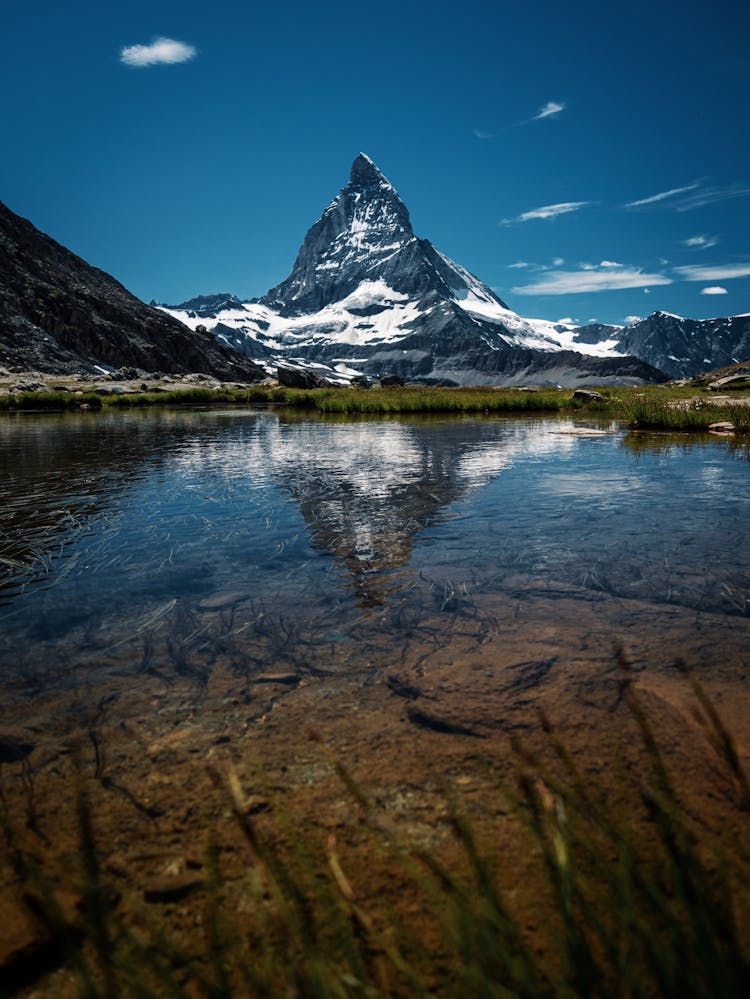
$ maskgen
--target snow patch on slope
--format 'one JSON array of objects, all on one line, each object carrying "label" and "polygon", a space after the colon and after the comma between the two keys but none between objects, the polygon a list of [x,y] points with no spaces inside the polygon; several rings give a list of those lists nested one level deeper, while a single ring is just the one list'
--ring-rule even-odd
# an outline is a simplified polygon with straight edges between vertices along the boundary
[{"label": "snow patch on slope", "polygon": [[[285,317],[267,305],[249,302],[236,307],[221,310],[212,317],[185,310],[161,308],[194,330],[201,325],[226,342],[231,342],[222,329],[254,339],[273,350],[324,344],[360,345],[393,343],[410,334],[414,322],[425,314],[419,303],[394,290],[382,279],[364,281],[348,296],[314,313]],[[609,339],[596,344],[576,341],[577,326],[540,319],[526,319],[503,306],[485,284],[440,253],[441,258],[456,276],[455,287],[451,288],[453,302],[471,317],[500,326],[499,334],[508,344],[555,352],[570,350],[596,357],[621,356],[617,339]]]},{"label": "snow patch on slope", "polygon": [[422,313],[417,303],[410,301],[407,295],[396,292],[381,279],[363,281],[352,293],[340,301],[324,308],[317,312],[294,317],[283,317],[268,306],[258,303],[244,303],[240,309],[221,310],[214,318],[199,317],[193,312],[163,309],[193,329],[201,324],[224,340],[219,325],[250,336],[270,348],[278,349],[324,342],[356,345],[394,342],[409,333],[408,325],[416,320]]}]

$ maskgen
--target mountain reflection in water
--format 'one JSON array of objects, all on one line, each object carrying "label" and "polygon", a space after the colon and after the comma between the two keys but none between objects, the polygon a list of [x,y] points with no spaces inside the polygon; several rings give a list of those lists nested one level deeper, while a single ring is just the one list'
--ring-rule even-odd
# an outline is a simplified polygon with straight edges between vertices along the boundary
[{"label": "mountain reflection in water", "polygon": [[747,527],[747,464],[720,439],[653,451],[624,447],[622,433],[583,439],[557,432],[571,425],[557,419],[441,418],[331,421],[272,412],[212,411],[21,417],[0,420],[0,664],[21,674],[43,661],[53,673],[87,655],[99,661],[142,646],[141,659],[150,662],[149,636],[169,622],[169,647],[178,661],[183,648],[228,649],[228,639],[215,640],[214,615],[238,656],[240,639],[272,619],[309,630],[308,644],[346,632],[345,623],[403,601],[419,586],[441,592],[517,594],[520,582],[534,581],[729,614],[745,614],[748,606]]},{"label": "mountain reflection in water", "polygon": [[394,572],[407,564],[420,532],[450,514],[445,508],[488,483],[517,457],[566,450],[572,446],[571,438],[555,437],[537,428],[505,422],[426,420],[415,422],[386,421],[337,424],[264,419],[250,443],[237,444],[239,449],[207,449],[199,443],[179,455],[184,469],[208,465],[228,477],[249,472],[267,475],[280,490],[289,494],[299,506],[315,549],[331,554],[351,575],[358,600],[364,606],[381,604],[399,583]]}]

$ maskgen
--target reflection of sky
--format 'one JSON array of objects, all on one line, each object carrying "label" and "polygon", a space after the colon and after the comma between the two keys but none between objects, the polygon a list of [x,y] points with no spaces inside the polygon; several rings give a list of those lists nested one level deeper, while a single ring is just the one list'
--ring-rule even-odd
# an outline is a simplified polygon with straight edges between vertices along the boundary
[{"label": "reflection of sky", "polygon": [[[26,459],[2,484],[7,508],[49,511],[67,511],[89,491],[95,500],[76,532],[65,533],[65,517],[49,552],[50,570],[0,611],[0,629],[18,628],[18,642],[33,656],[34,642],[87,624],[91,629],[115,628],[176,597],[185,609],[230,589],[275,606],[291,606],[295,615],[313,614],[315,606],[357,599],[384,600],[417,575],[495,581],[520,571],[584,586],[593,577],[616,593],[645,592],[699,604],[686,581],[699,575],[710,600],[721,610],[722,583],[747,588],[747,463],[733,461],[724,440],[633,455],[616,435],[590,439],[556,434],[557,420],[415,420],[332,423],[280,419],[276,414],[184,414],[167,420],[150,413],[83,423],[39,420],[28,424]],[[17,544],[27,528],[36,546],[40,521],[17,518],[3,522]]]},{"label": "reflection of sky", "polygon": [[608,475],[599,473],[554,473],[547,475],[540,487],[542,491],[561,497],[572,497],[584,499],[608,499],[614,495],[646,490],[648,486],[646,482],[633,475],[619,474]]},{"label": "reflection of sky", "polygon": [[[430,480],[441,475],[439,455],[430,452],[429,441],[440,434],[439,423],[421,424],[398,423],[335,425],[317,423],[285,424],[267,418],[259,426],[259,432],[248,440],[228,443],[220,441],[208,446],[198,440],[183,449],[174,457],[175,465],[182,470],[211,467],[230,477],[243,476],[289,478],[303,470],[323,476],[331,475],[351,490],[366,495],[370,501],[387,500],[394,489],[409,483]],[[575,446],[575,439],[550,433],[550,425],[509,423],[497,423],[497,439],[483,440],[477,443],[457,437],[451,448],[452,475],[466,489],[480,488],[515,460],[569,451]]]}]

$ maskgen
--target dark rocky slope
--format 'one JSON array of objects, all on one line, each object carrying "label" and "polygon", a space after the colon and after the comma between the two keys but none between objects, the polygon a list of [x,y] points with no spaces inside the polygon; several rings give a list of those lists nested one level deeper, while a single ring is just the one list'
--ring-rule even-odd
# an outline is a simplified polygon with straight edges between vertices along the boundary
[{"label": "dark rocky slope", "polygon": [[110,367],[133,366],[147,371],[184,372],[205,372],[223,380],[252,380],[263,375],[252,362],[205,332],[192,332],[172,317],[139,301],[112,277],[84,261],[0,203],[0,365],[13,369],[68,373],[96,370],[97,365]]}]

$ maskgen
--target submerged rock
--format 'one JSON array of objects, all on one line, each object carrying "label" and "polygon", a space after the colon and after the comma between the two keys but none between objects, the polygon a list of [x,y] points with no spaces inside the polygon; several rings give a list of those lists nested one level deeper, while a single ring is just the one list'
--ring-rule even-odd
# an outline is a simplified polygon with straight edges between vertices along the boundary
[{"label": "submerged rock", "polygon": [[21,761],[31,754],[35,748],[35,744],[24,740],[23,738],[10,734],[6,734],[0,733],[0,763],[12,763]]}]

